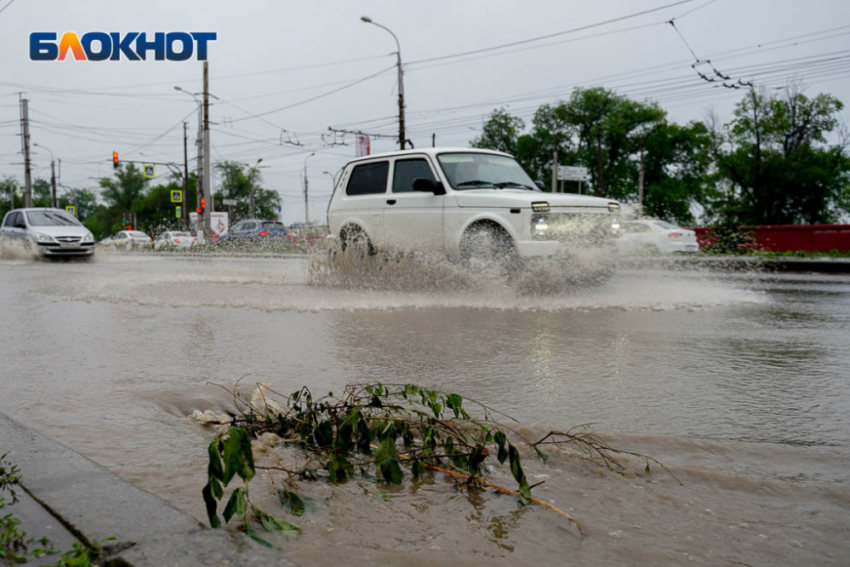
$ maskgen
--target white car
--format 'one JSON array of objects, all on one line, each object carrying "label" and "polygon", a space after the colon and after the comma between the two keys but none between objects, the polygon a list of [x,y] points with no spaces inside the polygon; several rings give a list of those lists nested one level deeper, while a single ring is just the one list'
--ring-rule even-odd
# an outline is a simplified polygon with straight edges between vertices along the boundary
[{"label": "white car", "polygon": [[90,256],[94,254],[95,242],[92,233],[74,217],[64,210],[48,208],[27,208],[13,210],[7,213],[0,228],[0,236],[5,239],[21,241],[35,248],[42,256]]},{"label": "white car", "polygon": [[172,247],[181,248],[190,248],[196,244],[196,239],[189,232],[175,231],[167,231],[160,234],[158,238],[154,242],[154,249],[158,250],[164,247],[168,248]]},{"label": "white car", "polygon": [[662,253],[699,253],[699,245],[694,231],[685,229],[671,223],[659,220],[648,220],[636,220],[623,222],[621,226],[622,235],[617,241],[618,250],[625,253],[643,252]]},{"label": "white car", "polygon": [[121,230],[113,236],[100,241],[100,244],[107,246],[114,246],[118,248],[127,248],[146,247],[150,245],[154,241],[151,237],[145,233],[140,231],[126,230]]},{"label": "white car", "polygon": [[492,258],[507,255],[514,259],[557,256],[568,252],[575,246],[588,244],[611,244],[619,226],[617,219],[621,204],[613,200],[581,195],[544,193],[511,155],[488,150],[428,148],[395,152],[356,159],[346,165],[337,183],[328,208],[330,239],[339,241],[343,249],[357,238],[368,243],[369,249],[440,250],[451,256]]}]

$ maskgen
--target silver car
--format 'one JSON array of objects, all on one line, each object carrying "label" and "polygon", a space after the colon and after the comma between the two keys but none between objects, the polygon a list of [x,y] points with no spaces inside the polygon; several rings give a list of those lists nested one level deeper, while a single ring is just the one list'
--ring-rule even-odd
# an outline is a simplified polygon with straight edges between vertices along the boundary
[{"label": "silver car", "polygon": [[14,209],[5,215],[0,231],[0,237],[7,240],[23,242],[45,256],[93,256],[95,249],[95,241],[92,233],[73,216],[61,209],[45,208]]}]

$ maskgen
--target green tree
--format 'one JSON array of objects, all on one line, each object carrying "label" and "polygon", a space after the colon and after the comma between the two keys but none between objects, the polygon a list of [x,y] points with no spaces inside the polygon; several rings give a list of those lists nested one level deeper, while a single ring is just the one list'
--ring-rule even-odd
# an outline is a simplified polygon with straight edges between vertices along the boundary
[{"label": "green tree", "polygon": [[493,110],[484,126],[481,135],[470,142],[472,148],[485,148],[504,152],[513,155],[517,154],[517,141],[521,132],[525,126],[524,121],[507,113],[504,109]]},{"label": "green tree", "polygon": [[52,207],[52,191],[50,183],[48,181],[39,178],[34,181],[33,186],[33,206],[36,207],[46,207],[44,208]]},{"label": "green tree", "polygon": [[74,206],[76,210],[76,215],[78,219],[82,221],[94,213],[99,207],[95,193],[87,189],[69,189],[60,194],[57,200],[59,208],[64,208],[68,206]]},{"label": "green tree", "polygon": [[[23,206],[23,199],[17,196],[17,189],[19,185],[18,181],[12,177],[8,177],[0,181],[0,222],[2,222],[2,218],[13,208],[18,208]],[[13,202],[10,204],[9,196],[11,193]]]},{"label": "green tree", "polygon": [[682,126],[664,121],[656,124],[639,142],[643,145],[644,175],[644,211],[647,215],[682,224],[693,224],[695,220],[691,211],[691,204],[695,202],[703,206],[718,195],[714,181],[709,175],[713,163],[711,151],[712,143],[710,132],[704,123],[695,122]]},{"label": "green tree", "polygon": [[214,196],[216,210],[224,210],[228,209],[223,205],[223,199],[236,199],[238,203],[234,210],[233,218],[228,219],[231,224],[249,216],[249,204],[252,188],[254,188],[255,216],[262,219],[277,219],[277,208],[280,204],[280,198],[277,191],[262,188],[262,175],[256,167],[250,167],[236,161],[224,161],[215,165],[221,176],[221,181],[217,192]]},{"label": "green tree", "polygon": [[133,212],[143,196],[147,187],[148,179],[144,177],[143,172],[132,164],[120,164],[116,171],[113,178],[102,178],[99,182],[101,189],[101,196],[108,207],[118,214],[129,215]]},{"label": "green tree", "polygon": [[[751,90],[736,107],[733,121],[720,133],[715,155],[718,171],[729,185],[729,197],[735,199],[740,223],[751,224],[831,223],[848,212],[848,194],[850,190],[850,161],[846,152],[850,138],[840,127],[839,117],[844,105],[836,98],[822,93],[809,99],[800,88],[790,87],[780,94],[770,96],[763,91]],[[829,137],[838,139],[830,144]]]}]

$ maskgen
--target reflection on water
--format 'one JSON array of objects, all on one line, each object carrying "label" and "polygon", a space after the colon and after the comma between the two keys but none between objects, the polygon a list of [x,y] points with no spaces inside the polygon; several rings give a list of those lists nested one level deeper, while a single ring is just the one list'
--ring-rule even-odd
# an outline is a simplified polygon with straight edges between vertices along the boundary
[{"label": "reflection on water", "polygon": [[[643,477],[639,465],[623,477],[561,454],[544,464],[528,456],[527,475],[563,475],[534,492],[577,516],[589,531],[581,543],[543,509],[518,507],[514,499],[469,491],[440,476],[394,488],[366,480],[335,486],[319,483],[303,488],[316,510],[295,521],[305,528],[300,540],[282,543],[302,565],[348,563],[392,565],[562,564],[568,555],[585,564],[680,564],[687,553],[697,564],[837,564],[850,554],[850,371],[847,337],[850,326],[850,279],[841,277],[665,273],[654,270],[619,273],[604,287],[529,297],[498,286],[436,293],[341,290],[305,285],[304,263],[294,260],[169,258],[109,255],[89,264],[0,261],[0,408],[203,519],[200,496],[210,433],[185,418],[193,409],[232,408],[228,393],[206,383],[267,382],[285,392],[307,383],[315,392],[336,391],[350,381],[408,381],[457,392],[501,409],[537,432],[591,422],[617,445],[662,458],[686,484],[682,488],[662,475]],[[271,488],[260,483],[251,494],[269,508],[280,507]],[[498,466],[490,473],[497,483],[511,485],[510,472]]]}]

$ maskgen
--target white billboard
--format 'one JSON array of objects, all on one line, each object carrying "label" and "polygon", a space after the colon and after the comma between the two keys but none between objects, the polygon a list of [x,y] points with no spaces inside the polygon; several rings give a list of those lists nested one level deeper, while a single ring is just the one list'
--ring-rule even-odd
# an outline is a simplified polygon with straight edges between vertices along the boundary
[{"label": "white billboard", "polygon": [[589,181],[589,173],[587,167],[573,166],[562,166],[558,165],[558,179],[568,181]]},{"label": "white billboard", "polygon": [[[211,240],[216,243],[220,237],[228,233],[229,229],[228,216],[228,212],[211,212]],[[198,226],[198,214],[195,212],[190,212],[189,216],[192,229],[195,234],[199,234],[203,232]]]}]

